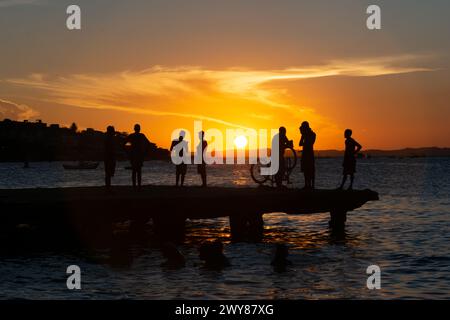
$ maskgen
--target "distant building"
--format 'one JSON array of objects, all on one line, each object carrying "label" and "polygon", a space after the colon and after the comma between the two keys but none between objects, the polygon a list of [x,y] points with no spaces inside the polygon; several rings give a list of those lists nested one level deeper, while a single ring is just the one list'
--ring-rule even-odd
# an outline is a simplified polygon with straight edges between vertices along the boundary
[{"label": "distant building", "polygon": [[[8,119],[4,119],[0,124],[0,161],[41,161],[94,160],[103,160],[104,136],[103,132],[90,128],[80,132],[71,128],[62,127],[58,124],[50,124],[49,126],[40,119],[35,122],[23,121],[15,121]],[[169,151],[165,149],[159,148],[152,142],[148,159],[169,159],[170,155]],[[117,133],[118,147],[117,153],[119,159],[125,160],[128,157],[122,147],[127,135],[126,133]]]}]

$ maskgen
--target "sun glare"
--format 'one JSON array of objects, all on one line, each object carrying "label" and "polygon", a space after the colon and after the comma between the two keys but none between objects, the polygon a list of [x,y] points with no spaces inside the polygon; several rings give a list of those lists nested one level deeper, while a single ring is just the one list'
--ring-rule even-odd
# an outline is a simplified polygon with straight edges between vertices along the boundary
[{"label": "sun glare", "polygon": [[247,144],[247,140],[246,137],[241,135],[241,136],[236,137],[234,141],[235,146],[240,149],[244,149],[245,148]]}]

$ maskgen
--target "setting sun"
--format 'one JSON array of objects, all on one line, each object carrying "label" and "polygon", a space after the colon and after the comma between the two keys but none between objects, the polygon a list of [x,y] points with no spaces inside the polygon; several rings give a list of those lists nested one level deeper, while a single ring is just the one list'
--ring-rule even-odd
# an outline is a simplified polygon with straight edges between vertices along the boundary
[{"label": "setting sun", "polygon": [[236,137],[236,139],[234,141],[235,146],[240,149],[244,149],[245,148],[247,144],[247,140],[246,137],[241,135],[241,136]]}]

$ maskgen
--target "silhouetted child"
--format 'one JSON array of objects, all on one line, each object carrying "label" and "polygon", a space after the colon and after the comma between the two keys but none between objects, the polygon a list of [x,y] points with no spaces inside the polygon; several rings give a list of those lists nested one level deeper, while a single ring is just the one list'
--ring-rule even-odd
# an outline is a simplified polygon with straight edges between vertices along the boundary
[{"label": "silhouetted child", "polygon": [[[179,158],[183,160],[184,153],[185,151],[188,155],[188,145],[186,141],[184,141],[185,132],[181,130],[180,135],[178,140],[173,140],[170,149],[171,153],[175,148],[177,150]],[[180,185],[182,186],[184,185],[184,181],[187,170],[187,164],[183,162],[181,163],[176,165],[176,187],[177,185],[178,187],[179,183],[181,177],[181,183]]]},{"label": "silhouetted child", "polygon": [[206,187],[207,186],[207,182],[206,165],[204,158],[204,152],[206,149],[208,144],[207,143],[204,139],[204,131],[200,131],[202,132],[199,132],[200,143],[197,147],[197,153],[202,155],[201,156],[201,163],[197,165],[197,172],[200,174],[202,182],[202,187]]},{"label": "silhouetted child", "polygon": [[315,164],[314,149],[313,147],[316,140],[316,135],[310,127],[308,122],[304,121],[301,125],[299,129],[301,134],[301,138],[299,144],[299,146],[303,147],[302,151],[301,164],[301,170],[304,174],[305,185],[304,188],[307,189],[314,189],[315,185]]},{"label": "silhouetted child", "polygon": [[162,245],[161,250],[161,251],[163,255],[167,260],[160,266],[171,268],[180,268],[185,266],[185,260],[184,256],[180,253],[174,244],[170,242],[167,242]]},{"label": "silhouetted child", "polygon": [[129,145],[129,153],[130,161],[132,169],[132,179],[133,187],[136,188],[136,183],[139,188],[141,187],[142,173],[142,168],[145,155],[148,150],[150,143],[144,134],[140,133],[141,128],[139,124],[137,124],[133,127],[135,132],[127,137],[125,141],[125,147]]},{"label": "silhouetted child", "polygon": [[225,267],[230,266],[229,260],[225,256],[223,253],[223,243],[219,240],[212,242],[206,242],[201,245],[199,249],[199,255],[200,259],[205,261],[205,267],[211,269],[221,269]]},{"label": "silhouetted child", "polygon": [[350,175],[350,184],[348,190],[352,190],[354,179],[354,174],[356,170],[356,154],[363,148],[357,141],[352,138],[352,129],[346,129],[344,133],[345,141],[345,149],[343,165],[343,177],[341,185],[339,189],[343,188],[346,181],[348,175]]},{"label": "silhouetted child", "polygon": [[116,159],[116,149],[115,134],[115,130],[113,126],[108,126],[107,129],[104,142],[104,158],[105,180],[105,185],[108,190],[110,190],[111,184],[111,178],[115,175]]},{"label": "silhouetted child", "polygon": [[275,248],[275,251],[274,256],[271,262],[271,264],[276,272],[283,272],[285,271],[287,266],[292,264],[291,263],[287,258],[289,254],[288,252],[288,248],[286,245],[282,244],[277,244]]}]

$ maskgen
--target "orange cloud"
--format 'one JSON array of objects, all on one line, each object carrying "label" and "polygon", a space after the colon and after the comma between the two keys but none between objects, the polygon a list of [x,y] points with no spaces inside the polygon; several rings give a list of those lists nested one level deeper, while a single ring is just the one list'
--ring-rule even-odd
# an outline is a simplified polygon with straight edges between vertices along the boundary
[{"label": "orange cloud", "polygon": [[41,90],[47,94],[47,101],[81,108],[118,111],[136,114],[208,121],[224,127],[246,128],[271,127],[281,124],[297,131],[298,122],[307,119],[313,121],[316,127],[331,136],[341,131],[332,120],[323,115],[317,113],[313,106],[299,106],[291,103],[287,91],[279,88],[279,82],[337,76],[367,77],[425,71],[432,69],[414,66],[428,57],[412,55],[402,55],[390,57],[341,61],[332,61],[323,65],[275,70],[257,70],[234,68],[217,70],[191,66],[169,67],[156,66],[142,71],[127,71],[103,74],[77,74],[61,77],[54,77],[38,74],[34,74],[26,78],[6,80],[8,83]]},{"label": "orange cloud", "polygon": [[30,107],[26,105],[22,104],[18,104],[7,100],[0,99],[0,118],[6,118],[16,120],[27,120],[34,117],[38,115],[38,112],[34,110]]}]

